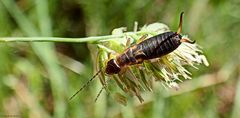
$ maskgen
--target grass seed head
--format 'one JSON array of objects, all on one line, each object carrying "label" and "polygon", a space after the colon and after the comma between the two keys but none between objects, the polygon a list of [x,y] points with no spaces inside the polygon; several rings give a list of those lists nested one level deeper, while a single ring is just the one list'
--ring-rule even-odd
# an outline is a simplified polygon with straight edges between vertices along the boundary
[{"label": "grass seed head", "polygon": [[[202,64],[208,66],[209,64],[206,58],[203,54],[203,52],[199,45],[197,44],[182,43],[177,49],[170,53],[166,55],[159,58],[154,59],[145,61],[141,64],[136,65],[132,65],[128,70],[123,73],[118,74],[114,75],[107,75],[101,72],[100,76],[101,83],[104,83],[106,81],[106,77],[114,81],[113,85],[114,84],[118,86],[122,91],[122,93],[127,93],[127,95],[131,95],[136,96],[141,103],[144,100],[141,96],[141,91],[147,91],[145,90],[151,91],[153,87],[152,86],[152,82],[156,81],[160,81],[165,85],[170,88],[179,89],[178,82],[182,82],[185,79],[192,79],[191,74],[185,67],[190,66],[197,69],[196,65]],[[147,34],[147,38],[169,31],[170,31],[167,25],[160,23],[152,23],[154,24],[146,25],[140,29],[140,33],[134,32],[124,32],[127,30],[124,27],[115,29],[112,31],[112,35],[125,34],[125,37],[107,40],[102,41],[97,44],[99,49],[97,59],[97,68],[105,70],[106,63],[109,59],[114,58],[119,54],[123,53],[126,48],[126,44],[128,40],[134,45],[143,35]],[[121,96],[122,102],[124,97],[118,91],[116,96]],[[183,35],[184,38],[191,40],[185,35]]]}]

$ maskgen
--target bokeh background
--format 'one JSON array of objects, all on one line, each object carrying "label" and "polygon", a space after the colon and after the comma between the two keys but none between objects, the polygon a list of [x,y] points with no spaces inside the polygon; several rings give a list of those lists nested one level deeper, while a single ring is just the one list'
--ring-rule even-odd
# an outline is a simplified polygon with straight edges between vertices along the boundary
[{"label": "bokeh background", "polygon": [[200,66],[198,70],[191,68],[188,69],[193,73],[193,80],[187,80],[180,84],[181,89],[177,91],[160,88],[145,96],[145,102],[141,104],[134,98],[128,98],[129,102],[126,107],[116,102],[111,96],[103,92],[96,104],[94,100],[101,87],[99,80],[95,81],[69,103],[68,98],[94,74],[94,60],[90,57],[95,54],[88,49],[95,46],[84,43],[47,43],[43,42],[39,43],[18,42],[12,43],[0,43],[0,117],[12,117],[9,115],[17,115],[14,117],[48,118],[52,117],[59,118],[77,118],[90,117],[103,118],[107,117],[114,118],[142,118],[146,117],[161,118],[240,118],[240,49],[240,0],[178,0],[101,0],[0,0],[0,37],[18,37],[22,36],[27,37],[39,36],[70,37],[83,37],[103,35],[109,35],[114,28],[121,27],[128,27],[128,30],[132,30],[135,21],[139,22],[139,26],[156,22],[161,22],[167,24],[173,31],[177,30],[180,11],[184,11],[183,33],[188,34],[190,38],[202,46],[205,54],[210,63],[210,67]]}]

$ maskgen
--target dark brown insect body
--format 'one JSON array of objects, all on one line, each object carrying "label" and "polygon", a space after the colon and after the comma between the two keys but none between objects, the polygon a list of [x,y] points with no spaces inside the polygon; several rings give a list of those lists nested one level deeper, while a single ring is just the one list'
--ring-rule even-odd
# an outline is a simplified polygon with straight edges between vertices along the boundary
[{"label": "dark brown insect body", "polygon": [[167,54],[175,50],[181,43],[182,42],[195,43],[193,42],[188,41],[190,40],[185,39],[184,40],[180,34],[182,25],[182,17],[183,13],[181,13],[180,20],[180,22],[178,32],[166,32],[155,36],[150,38],[143,41],[138,44],[134,45],[126,50],[125,52],[116,57],[116,59],[112,59],[108,61],[107,66],[105,72],[108,74],[116,74],[120,72],[122,68],[128,66],[141,63],[145,60],[149,60],[151,59],[158,58]]},{"label": "dark brown insect body", "polygon": [[[166,32],[147,39],[126,49],[123,53],[119,55],[114,59],[110,59],[107,63],[105,73],[110,75],[119,73],[123,68],[129,66],[142,63],[144,60],[148,60],[161,57],[175,50],[181,43],[182,42],[195,43],[193,42],[192,42],[187,39],[182,38],[180,34],[182,29],[182,17],[183,13],[182,11],[180,18],[180,20],[179,27],[177,32]],[[98,74],[102,72],[101,68],[100,70],[98,70],[96,74],[71,97],[70,96],[70,100],[88,85]],[[104,87],[103,87],[99,93],[96,99],[97,101],[97,99]]]}]

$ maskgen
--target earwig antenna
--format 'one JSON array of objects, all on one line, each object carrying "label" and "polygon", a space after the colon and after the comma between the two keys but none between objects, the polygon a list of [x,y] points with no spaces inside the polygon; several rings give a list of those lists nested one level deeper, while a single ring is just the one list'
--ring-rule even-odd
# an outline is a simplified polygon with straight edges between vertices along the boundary
[{"label": "earwig antenna", "polygon": [[69,101],[73,98],[80,92],[88,85],[89,85],[91,81],[93,81],[96,76],[102,71],[100,70],[98,71],[97,72],[91,79],[87,81],[87,83],[82,86],[78,91],[69,98]]},{"label": "earwig antenna", "polygon": [[104,85],[98,93],[94,101],[95,101],[95,104],[101,94],[103,90],[105,87]]},{"label": "earwig antenna", "polygon": [[182,19],[184,12],[181,12],[180,18],[179,27],[177,33],[178,34],[180,34],[182,31]]},{"label": "earwig antenna", "polygon": [[192,44],[193,44],[197,41],[193,40],[195,41],[191,41],[185,38],[183,38],[179,40],[181,41],[179,42],[186,42]]},{"label": "earwig antenna", "polygon": [[111,79],[107,80],[106,83],[104,83],[101,89],[98,93],[94,101],[95,101],[95,104],[101,94],[104,88],[106,88],[107,84],[107,82]]}]

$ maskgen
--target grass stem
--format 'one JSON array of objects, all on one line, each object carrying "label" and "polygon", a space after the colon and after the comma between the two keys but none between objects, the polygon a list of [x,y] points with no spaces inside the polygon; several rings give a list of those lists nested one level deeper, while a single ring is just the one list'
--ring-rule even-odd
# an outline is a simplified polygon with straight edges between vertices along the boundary
[{"label": "grass stem", "polygon": [[118,35],[113,35],[99,36],[95,36],[80,38],[70,38],[54,37],[0,37],[0,42],[64,42],[81,43],[85,42],[92,43],[93,43],[97,41],[112,39],[117,38],[121,38],[127,35],[141,34],[145,34],[149,32],[138,31],[140,32],[128,32]]}]

